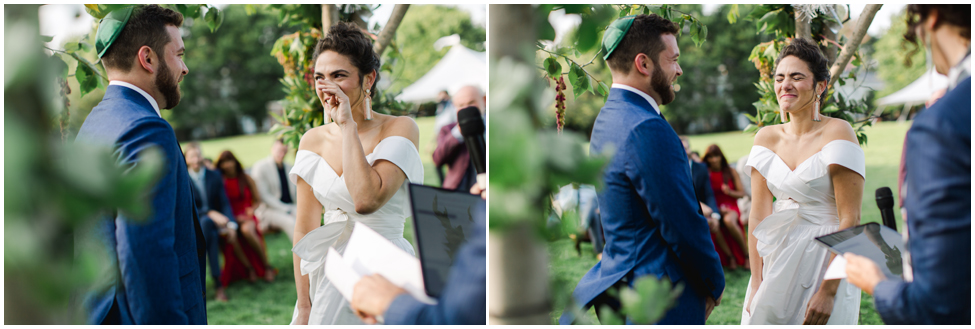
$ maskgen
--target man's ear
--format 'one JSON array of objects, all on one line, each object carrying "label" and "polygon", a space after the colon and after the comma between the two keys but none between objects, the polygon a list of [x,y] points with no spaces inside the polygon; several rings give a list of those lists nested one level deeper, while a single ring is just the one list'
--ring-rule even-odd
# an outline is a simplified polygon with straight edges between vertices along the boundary
[{"label": "man's ear", "polygon": [[137,58],[139,66],[150,74],[154,73],[156,63],[159,59],[149,46],[142,46],[139,50],[137,54]]},{"label": "man's ear", "polygon": [[636,70],[640,73],[644,75],[651,76],[653,72],[652,73],[653,67],[653,63],[651,59],[647,55],[643,53],[638,53],[634,60],[634,66]]}]

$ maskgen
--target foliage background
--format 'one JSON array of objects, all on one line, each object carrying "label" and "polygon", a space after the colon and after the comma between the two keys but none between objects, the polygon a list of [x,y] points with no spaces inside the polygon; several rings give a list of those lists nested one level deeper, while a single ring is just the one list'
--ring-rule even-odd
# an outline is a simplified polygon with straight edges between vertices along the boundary
[{"label": "foliage background", "polygon": [[191,73],[185,76],[181,87],[183,98],[177,108],[166,112],[165,118],[173,125],[179,139],[202,139],[241,134],[240,121],[244,116],[254,121],[259,132],[271,127],[263,125],[267,115],[268,103],[283,98],[284,94],[278,81],[283,75],[281,67],[269,53],[278,36],[294,32],[295,27],[279,26],[277,17],[263,10],[246,13],[243,5],[229,5],[224,8],[225,19],[220,29],[211,33],[206,25],[198,20],[187,21],[183,38],[187,51],[184,60]]}]

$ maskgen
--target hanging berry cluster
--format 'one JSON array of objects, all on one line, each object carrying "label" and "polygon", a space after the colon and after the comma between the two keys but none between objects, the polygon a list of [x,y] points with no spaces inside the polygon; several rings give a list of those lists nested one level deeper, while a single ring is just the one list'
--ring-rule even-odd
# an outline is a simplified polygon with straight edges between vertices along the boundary
[{"label": "hanging berry cluster", "polygon": [[558,132],[561,133],[565,123],[565,102],[566,98],[565,95],[566,85],[562,74],[556,79],[553,78],[556,84],[556,102],[557,128]]},{"label": "hanging berry cluster", "polygon": [[66,140],[67,136],[67,132],[68,122],[70,111],[69,112],[70,102],[68,96],[71,92],[71,89],[66,78],[62,77],[58,77],[57,82],[60,88],[59,94],[63,101],[63,109],[61,114],[59,117],[59,124],[62,140]]}]

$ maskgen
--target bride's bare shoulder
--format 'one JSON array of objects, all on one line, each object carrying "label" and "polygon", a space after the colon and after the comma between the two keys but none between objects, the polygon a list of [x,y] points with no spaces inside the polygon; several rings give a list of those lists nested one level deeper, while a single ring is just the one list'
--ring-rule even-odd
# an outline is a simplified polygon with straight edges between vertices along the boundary
[{"label": "bride's bare shoulder", "polygon": [[411,118],[407,116],[388,116],[383,123],[382,132],[383,137],[398,136],[404,137],[412,141],[416,145],[418,146],[419,136],[419,129],[417,123]]},{"label": "bride's bare shoulder", "polygon": [[329,129],[334,125],[323,125],[307,130],[302,136],[299,143],[298,150],[305,150],[314,151],[321,148],[328,138],[330,133]]},{"label": "bride's bare shoulder", "polygon": [[762,146],[771,150],[776,143],[780,140],[782,132],[782,125],[771,125],[763,127],[757,131],[754,140],[753,145]]},{"label": "bride's bare shoulder", "polygon": [[852,126],[845,120],[833,118],[828,118],[822,134],[824,140],[830,141],[839,140],[846,140],[854,143],[858,143],[858,140]]}]

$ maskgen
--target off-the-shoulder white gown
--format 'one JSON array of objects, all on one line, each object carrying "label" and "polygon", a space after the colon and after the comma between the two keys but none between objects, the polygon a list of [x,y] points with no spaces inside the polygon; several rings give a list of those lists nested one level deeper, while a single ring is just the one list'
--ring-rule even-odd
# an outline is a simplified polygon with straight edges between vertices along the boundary
[{"label": "off-the-shoulder white gown", "polygon": [[[751,303],[751,314],[743,309],[741,324],[802,324],[808,303],[823,281],[830,251],[815,241],[815,237],[839,231],[839,222],[833,185],[829,173],[829,165],[835,164],[848,168],[865,177],[865,156],[858,144],[844,140],[834,140],[825,145],[821,150],[791,170],[779,156],[763,146],[753,146],[747,161],[745,173],[750,175],[752,166],[766,179],[768,188],[776,200],[773,205],[773,212],[754,228],[753,238],[757,239],[757,249],[764,262],[763,280]],[[827,324],[857,325],[861,293],[859,289],[843,279],[834,298],[834,307]],[[750,279],[744,302],[748,303],[752,283]]]},{"label": "off-the-shoulder white gown", "polygon": [[[340,253],[344,251],[355,222],[363,223],[391,241],[400,248],[415,256],[413,247],[403,236],[405,219],[410,216],[408,183],[423,183],[423,168],[420,156],[415,146],[409,139],[399,136],[391,136],[383,139],[366,158],[370,166],[379,160],[391,161],[406,174],[408,181],[378,210],[368,215],[356,214],[354,203],[343,178],[337,175],[330,165],[316,153],[305,150],[299,150],[289,177],[293,183],[300,177],[312,187],[314,196],[324,208],[324,225],[310,232],[297,242],[293,251],[301,258],[300,267],[302,274],[309,274],[309,294],[312,304],[308,324],[363,324],[352,311],[349,304],[324,275],[324,260],[329,246],[335,247]],[[296,308],[293,314],[292,324],[294,324],[298,313]]]}]

